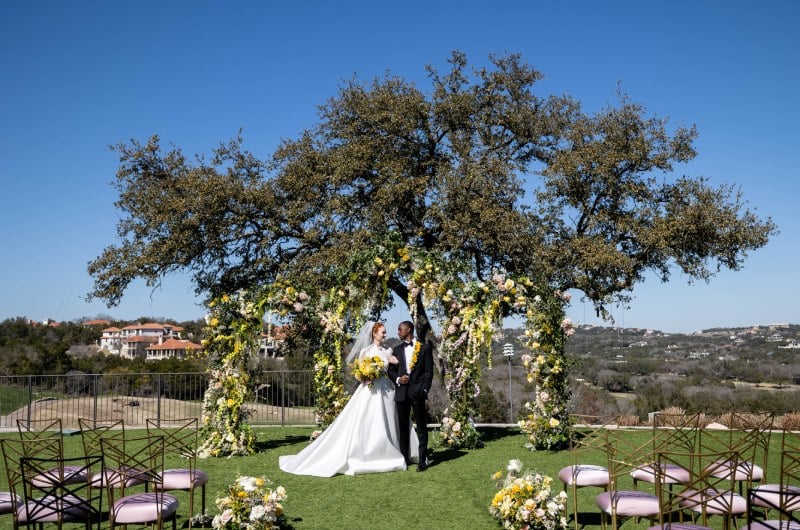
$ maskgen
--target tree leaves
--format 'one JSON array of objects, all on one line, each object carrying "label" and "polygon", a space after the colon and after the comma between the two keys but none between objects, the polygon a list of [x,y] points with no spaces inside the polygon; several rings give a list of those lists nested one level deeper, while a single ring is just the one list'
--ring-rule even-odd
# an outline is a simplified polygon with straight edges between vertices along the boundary
[{"label": "tree leaves", "polygon": [[[465,54],[454,51],[447,73],[427,67],[431,88],[426,91],[404,79],[389,74],[366,83],[353,79],[342,84],[339,93],[320,106],[318,123],[295,138],[284,140],[269,160],[261,160],[243,148],[241,136],[219,145],[208,162],[202,155],[189,159],[178,148],[162,149],[159,137],[115,146],[121,160],[117,175],[120,242],[105,249],[88,267],[96,283],[89,297],[100,297],[112,305],[118,303],[130,282],[139,277],[154,287],[166,273],[190,271],[200,292],[213,296],[258,283],[271,283],[277,276],[314,278],[322,290],[333,285],[335,268],[391,231],[397,231],[405,244],[468,264],[470,277],[485,278],[494,267],[542,279],[561,289],[580,288],[601,310],[607,303],[624,299],[649,270],[666,280],[675,265],[690,277],[706,280],[721,268],[739,269],[748,252],[764,245],[777,230],[771,220],[758,218],[733,186],[711,187],[704,178],[669,178],[675,164],[688,162],[695,156],[693,127],[670,128],[666,119],[649,116],[643,106],[621,95],[617,104],[592,115],[584,112],[573,97],[538,95],[539,74],[518,55],[490,56],[489,66],[471,70]],[[404,300],[404,282],[392,277],[387,284]]]}]

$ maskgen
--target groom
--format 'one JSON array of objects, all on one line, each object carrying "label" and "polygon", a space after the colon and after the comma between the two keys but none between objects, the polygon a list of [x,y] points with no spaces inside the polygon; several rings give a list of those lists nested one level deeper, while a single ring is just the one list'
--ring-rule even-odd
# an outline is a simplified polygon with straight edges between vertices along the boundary
[{"label": "groom", "polygon": [[399,446],[408,466],[409,462],[410,422],[410,413],[413,408],[419,442],[419,460],[417,471],[424,471],[428,468],[427,455],[428,436],[427,423],[426,402],[433,378],[433,364],[432,349],[430,345],[420,343],[414,339],[414,327],[412,322],[404,321],[398,325],[398,335],[403,342],[393,349],[393,355],[400,361],[394,365],[390,363],[387,369],[390,379],[396,383],[395,397],[399,426]]}]

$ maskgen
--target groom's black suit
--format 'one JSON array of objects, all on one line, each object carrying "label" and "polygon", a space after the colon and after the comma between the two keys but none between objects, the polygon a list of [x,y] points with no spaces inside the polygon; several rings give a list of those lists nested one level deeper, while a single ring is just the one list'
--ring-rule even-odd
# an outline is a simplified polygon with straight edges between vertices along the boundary
[{"label": "groom's black suit", "polygon": [[[419,441],[419,451],[420,465],[425,466],[428,443],[426,402],[433,378],[433,359],[431,346],[427,343],[422,345],[417,357],[417,361],[409,374],[407,370],[405,343],[401,343],[393,349],[393,354],[399,360],[399,364],[389,364],[387,371],[391,381],[396,384],[395,397],[397,408],[399,427],[399,441],[400,449],[407,463],[409,463],[410,421],[410,413],[413,408],[417,429],[417,434]],[[403,375],[409,375],[409,382],[404,385],[399,385],[396,380]]]}]

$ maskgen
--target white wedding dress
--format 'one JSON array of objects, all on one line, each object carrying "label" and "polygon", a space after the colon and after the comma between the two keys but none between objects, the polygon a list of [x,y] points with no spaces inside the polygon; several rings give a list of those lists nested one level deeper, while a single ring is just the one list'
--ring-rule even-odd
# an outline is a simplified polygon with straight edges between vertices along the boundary
[{"label": "white wedding dress", "polygon": [[[370,385],[360,384],[345,407],[325,431],[298,454],[279,457],[279,469],[293,474],[330,477],[336,474],[356,475],[365,473],[386,472],[406,469],[405,461],[399,449],[398,436],[398,422],[394,397],[394,386],[385,374]],[[372,345],[360,352],[360,357],[379,355],[386,366],[391,350]],[[418,461],[418,442],[416,433],[412,426],[410,448],[412,461]]]}]

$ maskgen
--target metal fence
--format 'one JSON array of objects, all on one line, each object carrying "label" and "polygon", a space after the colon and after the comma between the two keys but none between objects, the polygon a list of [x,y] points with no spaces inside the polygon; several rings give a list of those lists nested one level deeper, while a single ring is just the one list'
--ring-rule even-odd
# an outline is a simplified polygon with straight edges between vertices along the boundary
[{"label": "metal fence", "polygon": [[[16,420],[47,419],[61,418],[65,429],[78,429],[78,418],[102,421],[122,418],[127,426],[144,426],[146,419],[165,420],[196,417],[201,419],[203,397],[208,384],[208,376],[204,373],[110,373],[106,374],[76,374],[52,376],[0,376],[0,428],[16,428]],[[257,374],[251,380],[254,390],[253,400],[244,406],[250,412],[249,423],[256,425],[314,425],[314,406],[313,373],[309,371],[270,371]]]}]

